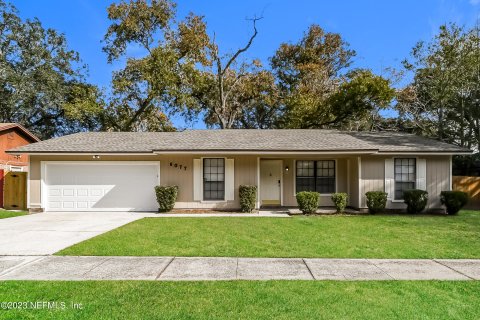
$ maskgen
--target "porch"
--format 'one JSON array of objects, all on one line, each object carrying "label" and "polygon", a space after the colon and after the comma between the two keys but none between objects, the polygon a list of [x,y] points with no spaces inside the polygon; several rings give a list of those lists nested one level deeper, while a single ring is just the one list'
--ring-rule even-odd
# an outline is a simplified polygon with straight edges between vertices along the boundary
[{"label": "porch", "polygon": [[320,193],[320,206],[324,209],[334,206],[330,196],[334,193],[343,192],[349,194],[348,206],[356,209],[361,207],[360,201],[361,197],[360,193],[359,176],[361,161],[360,157],[347,155],[303,156],[297,155],[281,157],[259,157],[257,166],[258,172],[258,208],[273,208],[277,207],[293,208],[297,207],[295,193],[302,191],[315,191]]}]

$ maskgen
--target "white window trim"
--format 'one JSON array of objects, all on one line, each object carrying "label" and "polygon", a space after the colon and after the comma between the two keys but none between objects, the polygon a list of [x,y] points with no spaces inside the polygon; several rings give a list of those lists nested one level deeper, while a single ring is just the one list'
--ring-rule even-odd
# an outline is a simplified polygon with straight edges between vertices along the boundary
[{"label": "white window trim", "polygon": [[[346,165],[347,171],[346,169],[347,175],[347,195],[348,195],[352,194],[350,192],[350,160],[348,157],[346,160]],[[348,197],[347,204],[350,205],[350,198],[352,197]]]},{"label": "white window trim", "polygon": [[[27,172],[27,178],[26,176],[27,182],[26,196],[27,198],[27,212],[31,207],[30,197],[31,193],[30,188],[31,188],[30,183],[31,174],[30,176],[31,164],[31,157],[28,157],[28,166],[29,170]],[[41,200],[41,197],[40,198]]]},{"label": "white window trim", "polygon": [[257,203],[256,205],[258,210],[261,206],[261,201],[260,197],[261,193],[260,187],[261,189],[260,178],[260,161],[261,161],[260,157],[257,157],[257,177]]},{"label": "white window trim", "polygon": [[216,157],[213,156],[209,157],[201,157],[201,175],[202,181],[201,179],[202,191],[202,200],[200,200],[200,203],[205,204],[226,203],[230,200],[226,200],[226,190],[224,190],[224,197],[223,200],[204,200],[204,183],[203,179],[204,179],[203,173],[204,165],[204,159],[224,159],[224,189],[226,188],[226,180],[225,182],[226,176],[226,163],[227,157],[223,157],[219,156]]},{"label": "white window trim", "polygon": [[161,178],[160,174],[161,170],[161,165],[160,161],[113,161],[91,160],[85,161],[40,161],[41,171],[40,196],[40,207],[46,210],[47,199],[46,190],[47,186],[46,184],[47,164],[73,165],[77,164],[80,165],[123,165],[127,164],[138,165],[157,165],[158,186],[161,184]]},{"label": "white window trim", "polygon": [[324,158],[326,159],[305,159],[307,160],[301,159],[296,159],[294,160],[293,177],[293,195],[295,198],[296,194],[296,162],[299,161],[320,161],[325,160],[325,161],[329,160],[329,161],[333,160],[335,163],[335,192],[333,193],[320,193],[320,196],[332,196],[333,194],[338,192],[338,159]]},{"label": "white window trim", "polygon": [[453,189],[453,179],[452,174],[453,176],[452,172],[453,170],[452,164],[453,166],[452,161],[452,157],[450,154],[449,159],[449,189],[450,187],[449,191],[452,191]]},{"label": "white window trim", "polygon": [[395,186],[396,182],[395,175],[395,159],[415,159],[415,183],[414,188],[417,188],[418,165],[418,157],[416,156],[410,156],[404,155],[406,156],[394,157],[393,156],[394,170],[393,174],[394,180],[393,178],[394,187],[393,185],[394,192],[393,196],[391,200],[392,203],[404,203],[404,199],[395,199]]},{"label": "white window trim", "polygon": [[279,159],[281,160],[280,177],[280,206],[283,206],[284,204],[283,196],[284,190],[283,186],[284,182],[284,161],[283,159]]},{"label": "white window trim", "polygon": [[357,173],[358,179],[358,208],[361,208],[363,204],[363,200],[365,199],[365,207],[366,205],[366,199],[363,193],[364,189],[363,191],[362,171],[362,159],[359,155],[359,157],[357,157],[357,165],[358,175]]}]

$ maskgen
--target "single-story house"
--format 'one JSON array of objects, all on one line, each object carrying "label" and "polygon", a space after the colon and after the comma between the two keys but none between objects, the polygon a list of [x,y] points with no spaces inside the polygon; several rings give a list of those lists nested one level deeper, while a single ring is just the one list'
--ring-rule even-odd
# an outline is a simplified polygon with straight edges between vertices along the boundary
[{"label": "single-story house", "polygon": [[320,206],[331,206],[331,193],[346,192],[349,196],[349,207],[366,209],[365,192],[377,190],[388,192],[388,209],[404,209],[403,190],[415,188],[427,190],[429,194],[428,209],[441,209],[440,191],[452,189],[452,154],[471,154],[471,151],[449,144],[409,134],[390,132],[351,132],[331,130],[240,130],[189,130],[178,132],[99,132],[79,133],[35,143],[7,151],[12,154],[29,154],[30,168],[28,179],[28,207],[33,211],[156,211],[158,207],[153,190],[155,185],[176,185],[180,188],[175,208],[239,209],[239,185],[258,185],[258,207],[269,206],[296,207],[295,193],[305,190],[318,191],[321,195]]}]

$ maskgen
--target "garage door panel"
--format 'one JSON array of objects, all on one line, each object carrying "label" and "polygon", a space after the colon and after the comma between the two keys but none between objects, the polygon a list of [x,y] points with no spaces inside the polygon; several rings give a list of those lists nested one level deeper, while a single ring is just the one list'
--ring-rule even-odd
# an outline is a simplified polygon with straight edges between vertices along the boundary
[{"label": "garage door panel", "polygon": [[63,194],[61,194],[65,197],[66,195],[67,197],[70,196],[74,196],[75,194],[75,193],[74,189],[70,188],[66,188],[68,189],[63,189]]},{"label": "garage door panel", "polygon": [[67,163],[47,163],[45,172],[46,204],[46,210],[51,211],[156,211],[158,207],[154,192],[154,186],[159,185],[159,162],[155,162],[139,164],[131,163],[120,164],[116,163],[108,163],[96,164],[75,162],[71,164]]},{"label": "garage door panel", "polygon": [[61,196],[62,192],[60,188],[52,188],[48,190],[48,196]]}]

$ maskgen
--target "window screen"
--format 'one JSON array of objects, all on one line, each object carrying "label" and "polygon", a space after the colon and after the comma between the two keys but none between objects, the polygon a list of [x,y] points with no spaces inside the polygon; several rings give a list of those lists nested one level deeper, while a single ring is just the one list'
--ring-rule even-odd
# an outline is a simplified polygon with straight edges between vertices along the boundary
[{"label": "window screen", "polygon": [[296,161],[296,192],[307,191],[315,191],[321,193],[335,193],[335,160],[322,160],[318,161],[302,160]]},{"label": "window screen", "polygon": [[222,158],[207,158],[203,160],[203,186],[204,200],[224,200],[225,190],[225,160]]},{"label": "window screen", "polygon": [[394,165],[395,187],[395,199],[399,200],[403,199],[403,195],[405,190],[415,189],[416,181],[416,158],[398,158],[394,160],[395,166]]}]

